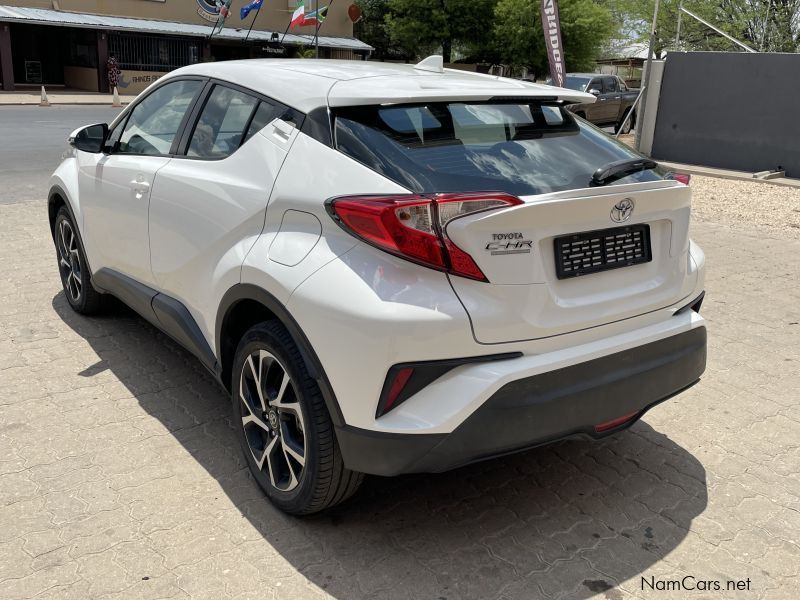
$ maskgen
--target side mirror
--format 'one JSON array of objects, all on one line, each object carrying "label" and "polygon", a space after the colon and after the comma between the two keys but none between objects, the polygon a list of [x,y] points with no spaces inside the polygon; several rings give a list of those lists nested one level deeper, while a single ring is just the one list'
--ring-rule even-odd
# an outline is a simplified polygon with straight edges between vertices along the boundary
[{"label": "side mirror", "polygon": [[598,89],[594,88],[590,89],[588,92],[596,97],[600,95],[600,91]]},{"label": "side mirror", "polygon": [[103,145],[108,135],[108,126],[106,123],[90,125],[76,130],[71,133],[68,139],[69,144],[79,150],[91,153],[101,153]]}]

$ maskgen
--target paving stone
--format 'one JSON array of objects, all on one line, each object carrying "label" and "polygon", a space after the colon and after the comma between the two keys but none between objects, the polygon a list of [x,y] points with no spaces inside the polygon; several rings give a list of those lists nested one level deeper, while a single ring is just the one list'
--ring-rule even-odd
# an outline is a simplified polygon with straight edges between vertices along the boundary
[{"label": "paving stone", "polygon": [[122,306],[93,319],[73,314],[62,295],[40,202],[0,205],[3,271],[0,292],[0,598],[70,600],[185,598],[201,599],[410,598],[461,600],[556,598],[655,599],[675,596],[642,588],[642,578],[751,579],[751,591],[694,592],[692,598],[800,598],[800,325],[800,288],[800,239],[775,237],[759,230],[696,221],[692,233],[705,250],[709,267],[703,313],[709,324],[709,368],[698,386],[655,408],[627,432],[598,442],[570,441],[443,474],[367,480],[359,496],[328,514],[306,519],[286,517],[271,506],[249,476],[229,424],[230,401],[194,359]]}]

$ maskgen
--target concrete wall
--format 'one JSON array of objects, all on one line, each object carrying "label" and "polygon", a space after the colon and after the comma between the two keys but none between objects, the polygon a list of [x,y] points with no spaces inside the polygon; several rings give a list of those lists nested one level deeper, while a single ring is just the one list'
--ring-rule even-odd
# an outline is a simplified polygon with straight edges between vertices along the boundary
[{"label": "concrete wall", "polygon": [[[637,127],[640,138],[639,150],[645,154],[651,155],[660,99],[660,93],[665,65],[664,61],[654,60],[652,63],[652,74],[650,78],[648,89],[645,90],[646,100],[644,118],[641,118],[641,110],[638,111],[640,116],[637,120]],[[644,85],[647,69],[646,63],[642,75],[642,85]]]},{"label": "concrete wall", "polygon": [[[213,5],[213,0],[58,0],[58,6],[61,10],[73,12],[133,17],[200,24],[209,24],[198,12],[200,5],[209,2]],[[290,0],[265,0],[253,29],[277,31],[282,32],[288,24],[297,2]],[[340,0],[333,3],[320,30],[321,35],[345,36],[353,37],[353,25],[346,13],[353,0]],[[249,27],[255,13],[251,12],[243,22],[239,17],[239,10],[246,2],[238,1],[233,3],[231,13],[226,22],[226,27],[243,28]],[[54,3],[50,0],[1,0],[0,4],[4,5],[34,7],[52,9]],[[314,34],[313,26],[292,29],[297,33]],[[310,12],[315,6],[314,0],[306,0],[306,10]],[[320,5],[328,4],[328,0],[320,0]]]},{"label": "concrete wall", "polygon": [[69,66],[64,66],[64,82],[67,87],[94,92],[99,92],[98,81],[98,72],[97,68]]},{"label": "concrete wall", "polygon": [[668,53],[663,79],[652,152],[654,158],[699,165],[753,172],[768,170],[783,166],[788,177],[800,177],[800,120],[798,116],[798,98],[800,94],[800,55],[796,54],[702,52],[702,53]]}]

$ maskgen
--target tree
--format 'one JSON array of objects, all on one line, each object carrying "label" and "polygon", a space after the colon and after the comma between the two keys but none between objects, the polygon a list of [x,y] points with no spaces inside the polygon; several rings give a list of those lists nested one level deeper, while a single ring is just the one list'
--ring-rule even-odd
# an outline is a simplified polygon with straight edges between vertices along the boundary
[{"label": "tree", "polygon": [[354,36],[375,48],[371,58],[379,60],[405,60],[415,57],[414,51],[410,53],[392,42],[387,29],[386,18],[389,13],[389,6],[387,0],[356,0],[362,11],[362,17],[354,26]]},{"label": "tree", "polygon": [[[728,34],[757,50],[792,52],[797,51],[800,22],[800,0],[683,0],[683,6]],[[681,18],[680,44],[676,47],[675,41],[680,0],[661,0],[656,31],[655,52],[657,57],[662,57],[665,50],[739,50],[734,44],[685,14]],[[618,15],[624,37],[634,36],[638,41],[645,41],[649,39],[655,0],[599,0],[613,13]]]},{"label": "tree", "polygon": [[[539,76],[550,74],[540,13],[540,0],[500,0],[496,6],[493,32],[495,43],[499,49],[503,62],[514,67],[526,67]],[[559,7],[564,53],[567,71],[593,70],[600,50],[608,41],[615,31],[610,11],[591,0],[560,0]]]},{"label": "tree", "polygon": [[410,54],[419,57],[433,53],[440,49],[445,63],[452,62],[454,48],[473,56],[481,54],[491,47],[491,24],[496,0],[388,0],[388,13],[385,18],[387,30],[392,41]]}]

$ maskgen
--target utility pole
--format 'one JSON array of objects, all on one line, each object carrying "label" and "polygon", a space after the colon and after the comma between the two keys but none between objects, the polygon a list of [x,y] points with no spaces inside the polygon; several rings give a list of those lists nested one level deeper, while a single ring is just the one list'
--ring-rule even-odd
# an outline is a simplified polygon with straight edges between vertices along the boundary
[{"label": "utility pole", "polygon": [[654,14],[649,44],[645,78],[642,87],[646,90],[641,101],[641,109],[637,121],[635,140],[635,148],[640,152],[641,144],[641,137],[646,111],[647,97],[650,87],[650,80],[652,72],[652,67],[657,30],[657,22],[660,0],[655,0],[655,5]]},{"label": "utility pole", "polygon": [[320,19],[319,10],[319,0],[315,0],[315,12],[316,16],[315,31],[315,58],[318,59],[319,57],[319,30],[320,24],[319,17]]}]

